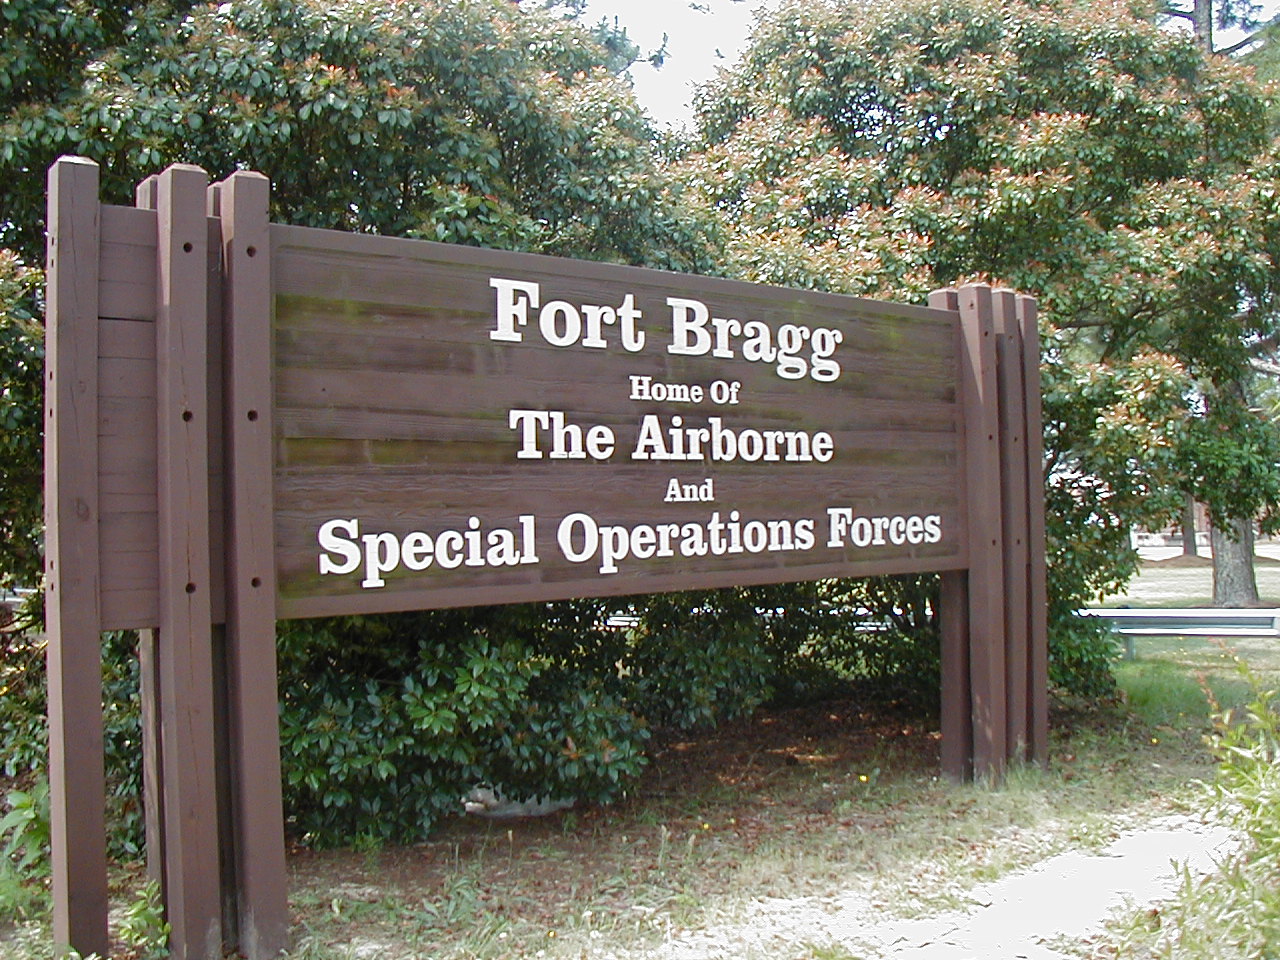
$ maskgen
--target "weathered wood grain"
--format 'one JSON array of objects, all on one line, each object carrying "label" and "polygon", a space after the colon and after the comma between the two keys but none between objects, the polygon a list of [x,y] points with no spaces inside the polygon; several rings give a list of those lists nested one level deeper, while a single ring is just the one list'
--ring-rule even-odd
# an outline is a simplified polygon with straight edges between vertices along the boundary
[{"label": "weathered wood grain", "polygon": [[100,632],[97,436],[99,245],[100,213],[97,164],[77,158],[62,158],[49,171],[47,275],[45,429],[46,592],[53,939],[86,954],[107,952],[107,883]]},{"label": "weathered wood grain", "polygon": [[212,190],[219,219],[224,278],[223,321],[225,460],[227,465],[225,558],[228,739],[238,949],[250,960],[276,958],[287,946],[289,929],[276,686],[276,570],[273,557],[273,379],[271,270],[268,216],[269,186],[265,176],[238,172]]},{"label": "weathered wood grain", "polygon": [[205,212],[207,177],[200,168],[174,164],[156,182],[156,207],[159,237],[157,265],[156,379],[159,548],[159,626],[157,645],[160,698],[166,915],[171,928],[170,953],[180,960],[212,960],[223,955],[216,790],[209,516],[209,383],[208,219]]},{"label": "weathered wood grain", "polygon": [[1006,750],[1010,760],[1025,760],[1029,749],[1028,679],[1029,659],[1028,562],[1028,493],[1026,396],[1020,326],[1016,310],[1016,295],[1010,290],[998,290],[994,296],[994,319],[998,365],[1002,515],[1005,628],[1006,716]]},{"label": "weathered wood grain", "polygon": [[[620,267],[273,226],[275,285],[276,548],[282,613],[293,616],[334,608],[325,595],[345,592],[342,609],[396,609],[395,593],[404,604],[482,602],[732,584],[759,567],[776,579],[892,571],[897,557],[904,570],[955,565],[968,549],[959,492],[966,459],[959,442],[957,317],[956,313]],[[394,574],[377,592],[318,574],[317,531],[329,519],[359,517],[371,533],[441,532],[477,517],[486,528],[512,524],[521,514],[538,517],[538,564]],[[814,549],[729,557],[645,559],[605,577],[563,557],[556,536],[559,520],[575,510],[610,525],[685,523],[735,512],[745,520],[801,519],[796,504],[803,503],[821,541]],[[840,376],[832,382],[780,377],[775,362],[746,362],[737,342],[732,359],[674,354],[670,296],[704,302],[711,315],[763,322],[776,332],[782,323],[840,331]],[[630,294],[646,341],[642,350],[625,350],[615,327],[602,327],[606,348],[552,345],[540,334],[534,309],[519,344],[495,339],[493,277],[539,283],[543,302],[618,305]],[[800,431],[831,434],[835,453],[830,462],[663,461],[632,458],[645,415],[656,415],[663,427],[708,428],[712,417],[732,431]],[[518,457],[520,433],[512,428],[511,410],[560,411],[575,428],[612,430],[614,452],[600,461]],[[851,507],[861,516],[942,516],[939,543],[836,549],[825,546],[824,510]],[[734,384],[734,403],[638,399],[633,376],[709,389],[716,381]],[[669,482],[713,484],[714,500],[698,504],[664,502]]]}]

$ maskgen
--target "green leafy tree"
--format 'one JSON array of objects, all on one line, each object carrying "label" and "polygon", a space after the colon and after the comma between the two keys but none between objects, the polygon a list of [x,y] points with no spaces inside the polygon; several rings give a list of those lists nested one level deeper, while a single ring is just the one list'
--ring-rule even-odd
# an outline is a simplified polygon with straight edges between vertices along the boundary
[{"label": "green leafy tree", "polygon": [[[1207,55],[1225,57],[1247,50],[1249,59],[1263,79],[1272,61],[1273,32],[1259,28],[1260,5],[1248,0],[1196,0],[1191,8],[1179,8],[1177,4],[1160,7],[1161,18],[1188,20],[1197,43]],[[1234,607],[1258,605],[1259,597],[1254,568],[1254,517],[1235,514],[1227,524],[1211,524],[1210,535],[1214,566],[1213,597],[1215,606]],[[1250,376],[1243,376],[1228,384],[1209,384],[1206,390],[1206,402],[1225,404],[1228,418],[1255,400],[1258,369]],[[1244,38],[1226,47],[1218,47],[1214,28],[1245,30]],[[1257,470],[1256,457],[1250,462],[1247,444],[1243,450],[1232,451],[1231,461],[1244,461],[1244,471]],[[1274,349],[1271,337],[1257,339],[1253,345],[1255,356]],[[1244,433],[1257,433],[1258,420],[1240,423]],[[1221,443],[1207,445],[1206,452],[1219,450]]]},{"label": "green leafy tree", "polygon": [[[1270,520],[1280,495],[1273,465],[1280,450],[1271,431],[1242,428],[1258,419],[1225,388],[1246,370],[1251,345],[1274,330],[1280,233],[1266,93],[1243,66],[1205,54],[1190,37],[1157,27],[1154,6],[1128,2],[916,0],[893,4],[809,0],[789,3],[762,19],[741,63],[703,91],[700,102],[701,143],[684,162],[684,179],[718,215],[728,251],[726,270],[744,278],[920,301],[930,289],[968,280],[992,280],[1038,296],[1043,322],[1052,637],[1056,677],[1096,688],[1106,684],[1105,647],[1084,635],[1072,611],[1123,583],[1136,568],[1127,533],[1133,525],[1162,526],[1176,514],[1183,488],[1207,502],[1217,522],[1248,514]],[[1229,471],[1243,459],[1260,468]]]},{"label": "green leafy tree", "polygon": [[[43,258],[44,170],[61,154],[81,154],[100,162],[106,200],[130,204],[135,182],[175,161],[199,163],[216,179],[242,167],[265,171],[273,179],[273,217],[278,221],[707,272],[715,265],[698,224],[656,162],[646,121],[620,72],[635,54],[606,27],[585,30],[575,19],[498,0],[268,0],[214,4],[151,3],[113,6],[66,0],[11,0],[0,7],[6,30],[0,85],[0,300],[0,360],[5,457],[0,467],[0,570],[11,579],[34,586],[39,570],[41,342],[38,262]],[[300,833],[329,844],[363,831],[398,838],[421,834],[441,810],[458,804],[462,786],[485,780],[511,792],[608,798],[619,794],[643,763],[644,710],[696,687],[739,653],[737,627],[723,616],[724,652],[715,663],[639,669],[647,684],[619,687],[618,663],[630,654],[631,635],[605,629],[600,603],[584,602],[286,625],[279,641],[287,805]],[[126,822],[137,813],[136,658],[128,638],[115,637],[103,649],[112,703],[108,744],[114,802]],[[7,694],[0,702],[0,727],[15,734],[4,761],[18,771],[40,758],[42,678],[31,637],[4,634]],[[707,723],[757,696],[757,679],[728,699],[716,691],[672,719]],[[696,628],[680,642],[699,644]]]},{"label": "green leafy tree", "polygon": [[7,544],[7,562],[0,570],[0,590],[38,583],[42,564],[39,543],[42,521],[38,492],[42,482],[42,454],[43,337],[39,314],[43,273],[25,264],[11,251],[0,249],[0,491],[16,491],[19,495],[0,498],[0,542]]}]

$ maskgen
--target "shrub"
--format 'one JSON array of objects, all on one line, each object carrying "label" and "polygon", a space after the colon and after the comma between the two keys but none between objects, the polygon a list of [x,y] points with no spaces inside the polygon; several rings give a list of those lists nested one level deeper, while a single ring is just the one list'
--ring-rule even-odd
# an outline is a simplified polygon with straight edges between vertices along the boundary
[{"label": "shrub", "polygon": [[1207,787],[1208,801],[1221,820],[1238,828],[1243,836],[1241,847],[1223,861],[1216,873],[1199,881],[1186,872],[1178,896],[1160,910],[1141,914],[1127,935],[1128,955],[1190,960],[1249,960],[1280,955],[1280,708],[1274,691],[1263,690],[1256,675],[1242,662],[1237,660],[1240,673],[1249,684],[1254,697],[1239,717],[1230,712],[1216,714],[1214,731],[1208,740],[1218,762],[1215,780]]}]

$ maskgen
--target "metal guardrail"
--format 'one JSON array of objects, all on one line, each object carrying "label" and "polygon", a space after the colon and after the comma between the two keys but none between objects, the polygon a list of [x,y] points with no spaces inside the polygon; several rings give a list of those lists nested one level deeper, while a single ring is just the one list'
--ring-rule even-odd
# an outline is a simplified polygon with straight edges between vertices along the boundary
[{"label": "metal guardrail", "polygon": [[1280,609],[1272,608],[1245,609],[1225,608],[1175,608],[1153,609],[1118,608],[1091,608],[1079,611],[1080,615],[1104,619],[1125,639],[1126,659],[1134,659],[1136,638],[1143,636],[1173,636],[1230,638],[1280,638]]},{"label": "metal guardrail", "polygon": [[1206,636],[1280,636],[1280,610],[1273,608],[1245,609],[1210,608],[1188,608],[1180,609],[1093,608],[1080,612],[1084,615],[1107,619],[1117,631],[1123,634],[1160,636],[1179,635]]}]

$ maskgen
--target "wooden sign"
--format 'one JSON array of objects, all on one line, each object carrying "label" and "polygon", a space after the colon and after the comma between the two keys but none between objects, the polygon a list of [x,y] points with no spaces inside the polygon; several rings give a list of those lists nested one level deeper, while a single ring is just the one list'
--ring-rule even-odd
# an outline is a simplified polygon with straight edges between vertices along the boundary
[{"label": "wooden sign", "polygon": [[278,227],[273,228],[277,571],[282,615],[303,616],[656,591],[963,567],[957,321],[945,311],[617,266],[327,231]]},{"label": "wooden sign", "polygon": [[179,164],[139,185],[135,207],[101,205],[95,164],[66,157],[49,171],[46,427],[46,551],[54,939],[85,954],[108,950],[100,632],[139,629],[148,868],[162,886],[174,957],[274,957],[288,941],[275,662],[276,619],[927,571],[942,572],[942,768],[954,777],[998,777],[1010,758],[1044,759],[1047,744],[1044,531],[1035,301],[979,285],[935,292],[926,308],[625,267],[269,224],[267,178],[244,171],[212,186],[201,169]]}]

